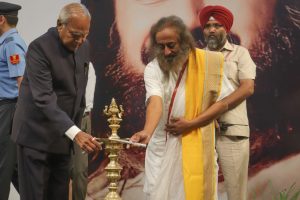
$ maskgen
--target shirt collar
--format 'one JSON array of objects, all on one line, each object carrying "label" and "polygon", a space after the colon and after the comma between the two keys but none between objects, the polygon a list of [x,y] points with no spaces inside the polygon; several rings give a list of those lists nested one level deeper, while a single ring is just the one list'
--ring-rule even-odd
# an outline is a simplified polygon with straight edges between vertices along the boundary
[{"label": "shirt collar", "polygon": [[228,42],[228,41],[227,39],[225,44],[221,49],[221,51],[225,50],[229,51],[233,51],[234,49],[233,45],[232,44]]},{"label": "shirt collar", "polygon": [[[235,50],[234,49],[233,45],[232,44],[228,42],[228,41],[227,39],[225,45],[221,48],[220,52],[224,50],[231,51]],[[205,50],[209,50],[207,46],[206,45]]]},{"label": "shirt collar", "polygon": [[17,32],[16,28],[12,28],[10,29],[3,34],[2,35],[0,38],[0,44],[2,44],[8,36],[14,33],[18,33]]}]

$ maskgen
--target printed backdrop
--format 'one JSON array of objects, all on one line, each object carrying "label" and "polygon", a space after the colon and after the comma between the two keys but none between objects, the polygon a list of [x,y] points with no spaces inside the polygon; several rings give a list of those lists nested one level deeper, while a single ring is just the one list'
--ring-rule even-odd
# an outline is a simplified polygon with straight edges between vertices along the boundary
[{"label": "printed backdrop", "polygon": [[[299,173],[300,159],[300,113],[300,86],[299,82],[300,74],[300,0],[247,0],[241,1],[191,0],[82,0],[91,12],[93,18],[89,39],[92,45],[92,61],[95,67],[97,78],[93,115],[93,132],[98,137],[106,137],[109,133],[108,125],[102,111],[105,105],[109,105],[112,97],[116,98],[118,104],[123,104],[125,113],[119,134],[123,137],[129,137],[134,133],[142,129],[145,118],[145,92],[142,73],[148,60],[146,48],[148,44],[148,33],[151,25],[163,16],[176,15],[182,18],[193,33],[199,46],[203,46],[203,38],[197,15],[200,9],[205,5],[214,4],[224,5],[232,11],[235,18],[229,39],[248,48],[257,66],[257,77],[255,83],[255,93],[248,101],[248,112],[251,130],[251,153],[249,169],[249,179],[248,196],[249,200],[263,200],[275,198],[280,192],[293,186],[293,193],[300,189],[300,177]],[[142,193],[145,152],[140,149],[132,148],[121,152],[120,159],[123,169],[119,190],[124,200],[136,200],[141,199]],[[107,191],[107,183],[104,168],[109,161],[102,151],[102,156],[95,160],[90,160],[88,194],[87,199],[98,199],[104,196]],[[224,200],[226,199],[222,174],[219,172],[219,199]]]}]

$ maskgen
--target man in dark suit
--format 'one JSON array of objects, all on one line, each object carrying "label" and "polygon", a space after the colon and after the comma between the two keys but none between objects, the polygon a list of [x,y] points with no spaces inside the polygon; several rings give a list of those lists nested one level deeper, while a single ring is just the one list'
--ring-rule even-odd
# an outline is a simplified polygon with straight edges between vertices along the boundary
[{"label": "man in dark suit", "polygon": [[18,152],[20,195],[22,200],[63,199],[68,199],[69,168],[70,166],[70,152],[72,148],[72,139],[76,142],[82,150],[88,153],[99,150],[100,146],[93,138],[92,136],[80,130],[77,126],[79,125],[85,105],[84,97],[87,78],[89,59],[89,46],[86,39],[89,32],[91,16],[85,6],[79,3],[72,3],[67,5],[61,10],[57,23],[57,27],[50,28],[46,33],[35,40],[30,45],[26,57],[26,69],[21,87],[18,101],[13,123],[12,138],[18,145]]}]

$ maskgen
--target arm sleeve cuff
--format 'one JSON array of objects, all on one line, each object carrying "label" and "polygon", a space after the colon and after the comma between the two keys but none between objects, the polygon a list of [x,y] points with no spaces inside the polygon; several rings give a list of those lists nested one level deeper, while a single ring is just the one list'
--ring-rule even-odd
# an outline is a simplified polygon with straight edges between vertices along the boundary
[{"label": "arm sleeve cuff", "polygon": [[73,141],[75,137],[77,134],[78,133],[81,131],[77,126],[74,125],[68,129],[65,133],[69,138]]}]

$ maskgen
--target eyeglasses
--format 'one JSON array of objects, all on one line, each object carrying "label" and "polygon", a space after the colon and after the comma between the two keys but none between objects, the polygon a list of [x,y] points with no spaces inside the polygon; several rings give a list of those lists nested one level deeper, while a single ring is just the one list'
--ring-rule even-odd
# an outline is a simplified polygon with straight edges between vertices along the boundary
[{"label": "eyeglasses", "polygon": [[211,29],[212,28],[219,29],[223,27],[223,25],[218,23],[207,23],[206,25],[205,23],[204,29]]},{"label": "eyeglasses", "polygon": [[68,26],[69,25],[64,25],[64,26],[67,30],[70,35],[74,40],[85,39],[86,39],[89,33],[90,32],[83,33],[83,32],[71,30]]}]

